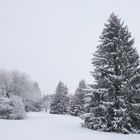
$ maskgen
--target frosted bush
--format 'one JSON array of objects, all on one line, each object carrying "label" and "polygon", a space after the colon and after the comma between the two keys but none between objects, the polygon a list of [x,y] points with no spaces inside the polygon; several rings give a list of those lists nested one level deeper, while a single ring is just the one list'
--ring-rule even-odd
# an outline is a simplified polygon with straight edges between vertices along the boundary
[{"label": "frosted bush", "polygon": [[20,97],[16,96],[14,96],[10,98],[2,97],[0,97],[0,118],[3,119],[16,119],[14,120],[19,119],[24,119],[26,116],[24,106]]}]

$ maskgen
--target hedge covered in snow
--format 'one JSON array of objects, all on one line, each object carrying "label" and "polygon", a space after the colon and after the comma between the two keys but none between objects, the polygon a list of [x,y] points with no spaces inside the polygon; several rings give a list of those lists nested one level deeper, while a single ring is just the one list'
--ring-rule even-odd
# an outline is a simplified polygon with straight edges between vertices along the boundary
[{"label": "hedge covered in snow", "polygon": [[12,96],[11,98],[1,97],[0,98],[0,119],[12,119],[14,120],[23,119],[27,116],[26,115],[23,103],[22,104],[22,99],[20,97],[16,96]]}]

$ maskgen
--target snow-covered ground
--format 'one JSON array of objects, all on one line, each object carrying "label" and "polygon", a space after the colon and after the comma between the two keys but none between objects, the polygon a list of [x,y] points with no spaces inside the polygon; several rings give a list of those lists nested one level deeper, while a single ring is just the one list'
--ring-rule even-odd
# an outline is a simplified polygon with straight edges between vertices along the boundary
[{"label": "snow-covered ground", "polygon": [[59,115],[55,115],[44,113],[29,113],[26,120],[0,120],[0,140],[140,140],[140,136],[139,134],[135,135],[128,135],[116,134],[100,132],[95,131],[80,127],[81,120],[79,118],[70,116]]}]

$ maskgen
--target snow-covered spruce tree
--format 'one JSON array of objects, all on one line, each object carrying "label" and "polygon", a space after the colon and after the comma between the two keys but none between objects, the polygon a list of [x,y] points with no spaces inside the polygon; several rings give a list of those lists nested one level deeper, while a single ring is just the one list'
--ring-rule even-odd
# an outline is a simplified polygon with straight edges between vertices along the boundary
[{"label": "snow-covered spruce tree", "polygon": [[77,116],[81,116],[84,112],[84,108],[85,100],[84,100],[86,92],[86,84],[84,80],[81,80],[79,83],[79,85],[75,92],[75,93],[71,100],[69,113],[71,114],[69,115]]},{"label": "snow-covered spruce tree", "polygon": [[53,114],[66,114],[68,113],[69,101],[68,93],[68,89],[64,84],[64,83],[60,81],[56,89],[55,94],[53,98],[52,103],[50,105],[50,113]]},{"label": "snow-covered spruce tree", "polygon": [[139,57],[137,52],[135,48],[133,47],[134,41],[132,38],[127,26],[124,26],[124,24],[116,15],[112,14],[104,28],[101,36],[100,37],[100,43],[97,47],[97,51],[96,51],[92,60],[92,63],[95,68],[92,74],[95,80],[91,86],[90,84],[90,89],[87,97],[87,113],[85,116],[83,126],[92,129],[96,130],[114,132],[123,133],[127,134],[128,133],[137,133],[140,129],[140,76],[139,61]]}]

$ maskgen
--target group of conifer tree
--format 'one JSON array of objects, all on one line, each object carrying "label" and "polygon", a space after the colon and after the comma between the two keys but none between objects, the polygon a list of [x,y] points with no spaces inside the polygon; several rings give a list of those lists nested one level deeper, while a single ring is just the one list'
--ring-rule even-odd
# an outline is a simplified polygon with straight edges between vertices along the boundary
[{"label": "group of conifer tree", "polygon": [[55,114],[70,114],[74,116],[79,116],[83,115],[84,111],[85,98],[86,88],[86,84],[84,80],[81,80],[79,83],[79,85],[75,92],[75,94],[73,95],[68,94],[68,89],[64,84],[64,83],[60,81],[58,84],[57,89],[56,87],[55,95],[53,97],[52,101],[50,105],[50,113]]},{"label": "group of conifer tree", "polygon": [[110,132],[115,132],[127,134],[130,133],[140,133],[140,77],[139,56],[137,51],[134,45],[134,40],[131,35],[128,29],[121,20],[113,12],[110,16],[106,24],[104,24],[104,28],[100,37],[98,47],[97,45],[97,50],[93,55],[92,63],[94,67],[94,71],[91,73],[94,79],[92,84],[86,85],[84,80],[80,81],[79,86],[76,90],[74,96],[73,94],[71,98],[68,94],[68,89],[61,81],[56,89],[56,93],[51,104],[50,109],[50,113],[61,114],[66,114],[68,113],[75,116],[82,116],[84,122],[82,126],[95,130]]}]

